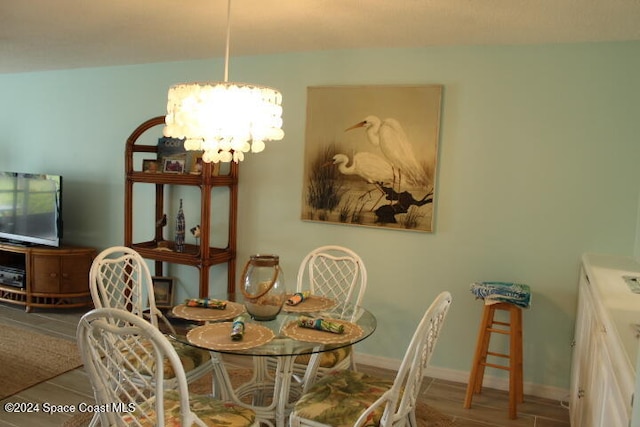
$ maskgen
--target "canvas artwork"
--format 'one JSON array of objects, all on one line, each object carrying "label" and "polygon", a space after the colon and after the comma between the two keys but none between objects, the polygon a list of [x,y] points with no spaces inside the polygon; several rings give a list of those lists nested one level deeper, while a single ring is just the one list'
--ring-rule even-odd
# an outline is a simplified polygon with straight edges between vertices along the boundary
[{"label": "canvas artwork", "polygon": [[307,93],[307,113],[302,206],[302,220],[428,232],[433,232],[436,170],[442,93],[442,85],[336,86],[309,87]]}]

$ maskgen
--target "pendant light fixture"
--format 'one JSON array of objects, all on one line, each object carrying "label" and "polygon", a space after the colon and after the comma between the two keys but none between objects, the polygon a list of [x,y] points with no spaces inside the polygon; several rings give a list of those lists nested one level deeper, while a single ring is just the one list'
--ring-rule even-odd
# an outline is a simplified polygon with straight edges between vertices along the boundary
[{"label": "pendant light fixture", "polygon": [[228,82],[228,73],[231,17],[231,0],[228,0],[224,78],[223,82],[182,83],[171,86],[168,93],[167,112],[163,136],[184,139],[185,150],[204,150],[202,158],[204,162],[238,162],[243,160],[245,152],[260,152],[264,150],[266,141],[281,140],[284,135],[282,128],[282,97],[279,91],[268,87],[242,83]]}]

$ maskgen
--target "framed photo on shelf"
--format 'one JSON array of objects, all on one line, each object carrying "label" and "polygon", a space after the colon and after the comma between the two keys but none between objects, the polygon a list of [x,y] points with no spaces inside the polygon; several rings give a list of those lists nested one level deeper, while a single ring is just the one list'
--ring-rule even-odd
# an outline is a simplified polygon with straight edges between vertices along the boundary
[{"label": "framed photo on shelf", "polygon": [[171,277],[167,277],[153,276],[152,281],[154,292],[155,301],[158,308],[169,308],[173,307],[173,299],[174,283],[175,279]]},{"label": "framed photo on shelf", "polygon": [[150,159],[144,159],[142,164],[142,168],[143,172],[150,173],[157,173],[158,171],[158,164],[156,160]]},{"label": "framed photo on shelf", "polygon": [[202,152],[198,151],[193,151],[188,153],[187,162],[189,165],[189,173],[192,174],[198,175],[202,174],[203,166],[202,156]]},{"label": "framed photo on shelf", "polygon": [[[202,159],[203,151],[193,151],[188,153],[186,165],[189,170],[188,172],[191,174],[199,175],[203,173],[204,167],[204,163]],[[211,163],[211,176],[218,176],[220,168],[220,163]]]},{"label": "framed photo on shelf", "polygon": [[163,166],[162,171],[164,173],[172,173],[181,174],[185,172],[185,158],[165,158],[163,162]]}]

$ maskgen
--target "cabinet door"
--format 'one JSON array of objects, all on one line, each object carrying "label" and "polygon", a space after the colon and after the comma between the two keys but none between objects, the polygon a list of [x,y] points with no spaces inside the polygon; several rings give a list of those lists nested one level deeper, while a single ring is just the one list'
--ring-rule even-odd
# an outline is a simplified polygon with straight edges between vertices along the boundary
[{"label": "cabinet door", "polygon": [[597,329],[597,323],[595,317],[593,303],[591,298],[588,279],[583,269],[580,277],[578,297],[578,302],[572,359],[570,406],[570,417],[572,425],[586,427],[592,425],[590,415],[593,411],[592,406],[593,402],[590,395],[593,391],[591,387],[591,380],[593,369],[593,362],[592,358],[595,341],[594,333]]},{"label": "cabinet door", "polygon": [[589,403],[589,410],[584,413],[585,418],[589,425],[600,427],[613,427],[613,425],[603,424],[604,402],[606,394],[606,385],[607,381],[605,368],[603,366],[606,361],[606,355],[603,347],[604,341],[600,335],[604,332],[600,329],[595,331],[594,344],[590,358],[591,368],[590,385],[587,393],[586,398]]},{"label": "cabinet door", "polygon": [[77,254],[73,254],[60,256],[60,273],[61,271],[60,290],[61,293],[70,293],[87,292],[89,285],[89,272],[92,260],[91,253],[79,253]]},{"label": "cabinet door", "polygon": [[604,427],[627,427],[630,425],[630,421],[624,398],[622,393],[618,387],[617,381],[613,378],[613,372],[609,367],[609,365],[605,365],[607,369],[605,384],[605,391],[602,410],[602,421],[601,425]]},{"label": "cabinet door", "polygon": [[39,293],[60,293],[60,259],[58,256],[42,255],[33,255],[32,258],[32,292]]},{"label": "cabinet door", "polygon": [[626,403],[630,399],[624,396],[614,370],[611,352],[616,350],[611,343],[610,333],[605,326],[601,317],[596,314],[597,306],[593,291],[584,270],[581,274],[579,286],[578,307],[576,319],[575,344],[573,349],[572,362],[570,406],[571,425],[578,427],[627,427],[629,423],[629,410]]},{"label": "cabinet door", "polygon": [[593,397],[594,399],[594,416],[596,421],[596,425],[603,427],[629,427],[629,417],[622,391],[621,391],[613,369],[613,365],[604,337],[608,333],[603,331],[598,338],[598,341],[595,347],[594,362],[594,368],[596,372],[594,377],[593,384],[596,393]]}]

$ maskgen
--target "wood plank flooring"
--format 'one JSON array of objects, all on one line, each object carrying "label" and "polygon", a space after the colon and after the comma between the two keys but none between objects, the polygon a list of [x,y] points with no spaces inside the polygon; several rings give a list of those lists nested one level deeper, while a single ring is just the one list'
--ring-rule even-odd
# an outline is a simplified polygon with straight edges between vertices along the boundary
[{"label": "wood plank flooring", "polygon": [[[436,379],[425,378],[421,395],[425,402],[441,412],[453,417],[455,427],[566,427],[570,426],[568,409],[559,402],[525,395],[525,403],[518,405],[518,420],[509,420],[507,415],[508,401],[508,394],[504,391],[484,389],[482,395],[475,395],[471,409],[462,409],[467,384],[458,383]],[[45,402],[58,405],[78,405],[81,401],[90,404],[94,403],[93,394],[87,376],[82,367],[23,391],[0,402],[0,427],[23,427],[60,426],[72,415],[68,414],[47,415],[42,413],[30,414],[14,414],[4,411],[4,404],[8,402]],[[0,303],[0,325],[5,324],[28,328],[54,336],[74,340],[77,322],[83,313],[82,310],[42,310],[35,309],[29,314],[21,307]],[[383,371],[375,367],[361,366],[360,369],[378,374],[393,375],[390,371]]]}]

